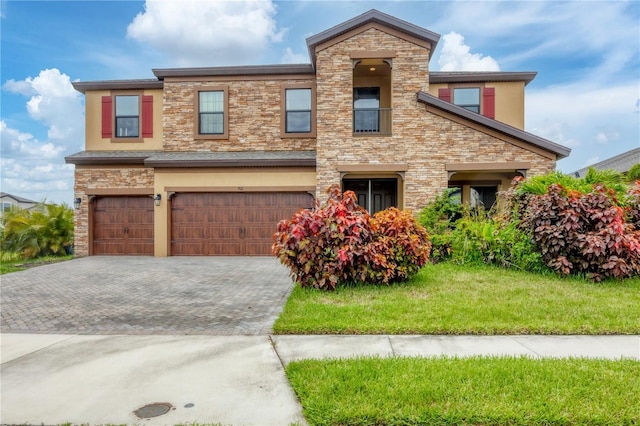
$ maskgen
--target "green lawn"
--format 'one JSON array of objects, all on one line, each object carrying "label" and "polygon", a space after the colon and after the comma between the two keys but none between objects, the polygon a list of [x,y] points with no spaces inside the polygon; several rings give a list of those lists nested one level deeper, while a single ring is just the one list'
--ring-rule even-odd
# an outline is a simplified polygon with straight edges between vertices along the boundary
[{"label": "green lawn", "polygon": [[8,261],[0,260],[0,275],[12,272],[15,272],[27,269],[33,267],[39,266],[52,263],[60,262],[73,259],[74,255],[69,255],[67,256],[50,256],[33,259],[28,259],[12,260]]},{"label": "green lawn", "polygon": [[470,358],[371,358],[351,360],[308,360],[290,363],[286,369],[288,377],[303,406],[305,416],[310,425],[602,425],[634,425],[640,422],[640,362],[629,360],[612,361],[606,360],[565,359],[493,358],[474,357]]},{"label": "green lawn", "polygon": [[334,292],[295,288],[273,329],[276,334],[477,334],[486,335],[509,334],[640,334],[640,277],[625,280],[594,283],[587,280],[535,274],[491,267],[472,267],[442,263],[424,267],[411,282],[393,286],[342,287]]}]

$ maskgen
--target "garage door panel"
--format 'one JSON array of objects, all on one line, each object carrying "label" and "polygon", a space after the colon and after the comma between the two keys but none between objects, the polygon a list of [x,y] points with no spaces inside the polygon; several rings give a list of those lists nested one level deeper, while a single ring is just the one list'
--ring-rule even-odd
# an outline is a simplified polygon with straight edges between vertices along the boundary
[{"label": "garage door panel", "polygon": [[172,255],[181,255],[190,256],[201,255],[205,252],[206,248],[204,240],[180,240],[172,241],[171,248],[172,246]]},{"label": "garage door panel", "polygon": [[[171,217],[171,255],[271,255],[272,237],[276,231],[278,222],[283,219],[287,219],[301,208],[313,207],[313,197],[306,193],[179,193],[172,198]],[[191,206],[202,206],[197,209],[208,213],[203,217],[189,212]],[[191,231],[194,235],[188,235],[187,224],[191,224],[195,228],[206,231],[196,235],[196,231]],[[190,240],[184,240],[185,235]]]},{"label": "garage door panel", "polygon": [[184,239],[188,239],[193,240],[202,239],[206,237],[206,228],[202,226],[195,224],[182,224],[178,225],[174,225],[172,235],[174,240]]},{"label": "garage door panel", "polygon": [[154,251],[153,206],[153,200],[148,197],[110,196],[108,197],[99,197],[93,202],[92,219],[92,235],[93,239],[92,254],[97,255],[153,255]]}]

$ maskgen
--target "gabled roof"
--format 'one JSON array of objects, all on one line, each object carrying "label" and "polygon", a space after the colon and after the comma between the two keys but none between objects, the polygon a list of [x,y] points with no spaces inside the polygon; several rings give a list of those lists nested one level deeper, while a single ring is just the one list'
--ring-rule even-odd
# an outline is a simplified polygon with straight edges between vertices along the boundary
[{"label": "gabled roof", "polygon": [[434,84],[443,83],[499,82],[518,81],[523,81],[525,86],[533,80],[537,74],[536,72],[429,72],[429,82]]},{"label": "gabled roof", "polygon": [[38,202],[28,199],[18,196],[14,195],[4,192],[0,192],[0,198],[8,197],[20,203],[35,204],[39,203]]},{"label": "gabled roof", "polygon": [[570,154],[571,149],[506,124],[483,116],[479,114],[438,98],[425,92],[420,91],[417,95],[418,101],[466,119],[496,131],[515,138],[552,153],[556,155],[558,159],[566,157]]},{"label": "gabled roof", "polygon": [[599,162],[587,167],[581,169],[572,173],[571,174],[577,177],[584,177],[587,173],[589,168],[593,167],[597,170],[615,170],[622,173],[627,172],[633,166],[640,163],[640,148],[636,148],[623,153],[622,153]]},{"label": "gabled roof", "polygon": [[386,14],[374,9],[373,9],[354,18],[337,25],[316,35],[310,37],[306,40],[311,60],[315,69],[315,48],[319,45],[364,25],[371,23],[376,23],[390,28],[427,42],[431,45],[430,56],[434,52],[440,37],[440,35],[410,23]]}]

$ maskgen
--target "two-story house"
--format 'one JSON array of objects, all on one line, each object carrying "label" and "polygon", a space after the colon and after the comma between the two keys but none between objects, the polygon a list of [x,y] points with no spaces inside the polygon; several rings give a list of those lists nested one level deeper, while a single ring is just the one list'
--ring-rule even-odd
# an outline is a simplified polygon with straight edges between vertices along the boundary
[{"label": "two-story house", "polygon": [[392,206],[417,211],[447,187],[459,187],[463,201],[469,201],[471,192],[490,205],[497,190],[507,187],[514,175],[533,175],[554,171],[557,160],[570,154],[569,149],[524,131],[524,88],[536,75],[531,72],[429,72],[429,63],[440,35],[375,10],[370,11],[307,39],[310,64],[197,68],[153,69],[155,79],[83,82],[74,83],[75,88],[86,95],[86,149],[65,159],[75,165],[76,227],[76,254],[81,255],[268,255],[277,222],[325,197],[325,191],[332,183],[356,192],[360,204],[373,212]]}]

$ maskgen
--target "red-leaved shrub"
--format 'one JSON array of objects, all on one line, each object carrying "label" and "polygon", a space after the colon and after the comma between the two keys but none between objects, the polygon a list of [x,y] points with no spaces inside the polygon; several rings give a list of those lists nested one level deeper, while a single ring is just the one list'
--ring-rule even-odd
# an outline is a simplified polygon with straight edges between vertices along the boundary
[{"label": "red-leaved shrub", "polygon": [[394,208],[379,213],[372,219],[365,209],[357,205],[355,195],[351,190],[342,194],[339,186],[335,185],[328,188],[329,200],[322,206],[317,206],[312,210],[300,210],[289,220],[281,221],[275,234],[272,252],[291,272],[292,277],[303,287],[312,287],[329,290],[335,289],[337,284],[349,282],[388,283],[405,280],[415,273],[428,259],[430,245],[426,231],[415,222],[410,212],[402,212]]},{"label": "red-leaved shrub", "polygon": [[640,232],[630,224],[626,223],[623,209],[614,203],[615,194],[601,185],[596,185],[591,193],[583,194],[576,191],[567,191],[560,185],[554,184],[548,187],[547,194],[530,197],[522,221],[522,226],[529,230],[547,266],[564,275],[572,273],[583,273],[598,282],[607,277],[623,278],[640,274]]},{"label": "red-leaved shrub", "polygon": [[637,180],[632,187],[628,190],[627,194],[628,198],[628,208],[627,212],[628,222],[634,226],[636,230],[640,230],[640,180]]},{"label": "red-leaved shrub", "polygon": [[428,261],[431,247],[428,234],[425,228],[418,224],[410,211],[401,211],[393,207],[376,213],[371,220],[371,225],[373,232],[373,239],[367,246],[365,252],[368,269],[368,281],[387,284],[394,282],[406,280],[418,272],[421,267]]},{"label": "red-leaved shrub", "polygon": [[363,254],[365,245],[372,239],[372,233],[369,221],[370,216],[365,209],[357,205],[355,195],[351,190],[342,194],[339,186],[335,185],[328,189],[329,198],[322,207],[317,206],[312,210],[303,209],[293,215],[292,219],[279,221],[277,232],[273,235],[275,241],[272,247],[272,253],[277,256],[284,265],[290,268],[292,275],[303,288],[309,286],[322,289],[334,289],[339,281],[343,282],[352,280],[361,281],[366,277]]}]

